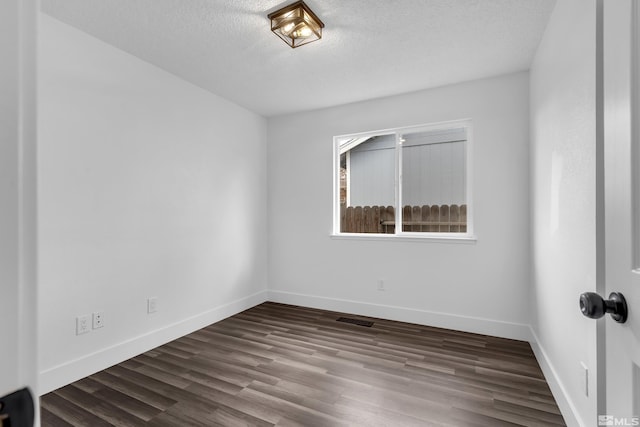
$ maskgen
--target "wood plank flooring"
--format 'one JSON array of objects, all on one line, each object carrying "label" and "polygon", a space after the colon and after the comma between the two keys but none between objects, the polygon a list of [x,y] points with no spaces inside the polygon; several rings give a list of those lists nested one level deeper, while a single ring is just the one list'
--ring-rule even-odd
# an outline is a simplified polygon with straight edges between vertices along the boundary
[{"label": "wood plank flooring", "polygon": [[[561,426],[565,424],[528,343],[480,335],[267,302],[41,397],[42,426],[280,426]],[[340,316],[375,322],[372,328],[336,321]]]}]

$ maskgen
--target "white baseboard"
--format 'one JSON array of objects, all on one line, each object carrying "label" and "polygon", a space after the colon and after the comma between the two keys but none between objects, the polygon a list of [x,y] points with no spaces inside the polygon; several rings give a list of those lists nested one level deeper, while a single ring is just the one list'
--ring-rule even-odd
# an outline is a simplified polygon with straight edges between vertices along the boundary
[{"label": "white baseboard", "polygon": [[39,377],[39,394],[42,395],[114,365],[178,338],[267,301],[267,291],[265,290],[214,308],[180,321],[142,335],[134,337],[128,340],[40,372]]},{"label": "white baseboard", "polygon": [[548,357],[546,352],[540,344],[537,336],[532,328],[530,328],[531,339],[530,344],[547,382],[568,427],[586,427],[586,425],[580,416],[568,394],[553,365]]},{"label": "white baseboard", "polygon": [[544,349],[540,346],[536,334],[529,325],[437,312],[333,298],[270,290],[265,290],[223,305],[159,329],[40,372],[39,381],[39,391],[42,395],[166,343],[267,301],[374,317],[482,334],[530,342],[533,351],[566,422],[569,427],[581,427],[586,426],[578,414]]},{"label": "white baseboard", "polygon": [[531,337],[529,325],[513,323],[495,320],[401,307],[377,304],[341,299],[278,291],[268,290],[268,300],[275,302],[361,315],[437,327],[513,339],[525,341],[530,341]]}]

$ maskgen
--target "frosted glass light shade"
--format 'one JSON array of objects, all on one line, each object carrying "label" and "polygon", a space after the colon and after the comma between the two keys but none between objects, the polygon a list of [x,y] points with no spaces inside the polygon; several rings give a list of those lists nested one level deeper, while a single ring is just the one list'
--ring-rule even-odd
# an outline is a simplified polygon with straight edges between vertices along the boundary
[{"label": "frosted glass light shade", "polygon": [[302,1],[298,1],[268,15],[271,22],[271,30],[286,43],[293,48],[321,39],[324,26],[322,22],[308,6]]}]

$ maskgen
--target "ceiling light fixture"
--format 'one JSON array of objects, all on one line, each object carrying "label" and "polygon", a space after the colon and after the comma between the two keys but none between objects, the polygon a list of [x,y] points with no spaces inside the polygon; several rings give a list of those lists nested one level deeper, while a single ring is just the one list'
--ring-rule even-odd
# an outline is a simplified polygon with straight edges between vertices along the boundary
[{"label": "ceiling light fixture", "polygon": [[268,15],[271,22],[271,30],[280,38],[293,48],[321,39],[324,26],[322,22],[308,6],[302,1],[298,1]]}]

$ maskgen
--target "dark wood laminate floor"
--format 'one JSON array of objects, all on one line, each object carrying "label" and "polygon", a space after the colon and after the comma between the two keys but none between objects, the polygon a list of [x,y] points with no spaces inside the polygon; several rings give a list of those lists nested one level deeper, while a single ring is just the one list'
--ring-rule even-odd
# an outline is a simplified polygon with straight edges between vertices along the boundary
[{"label": "dark wood laminate floor", "polygon": [[[528,343],[467,333],[272,303],[265,303],[41,397],[42,422],[43,426],[307,426],[553,426],[565,424]],[[374,321],[372,328],[335,321],[340,315]]]}]

